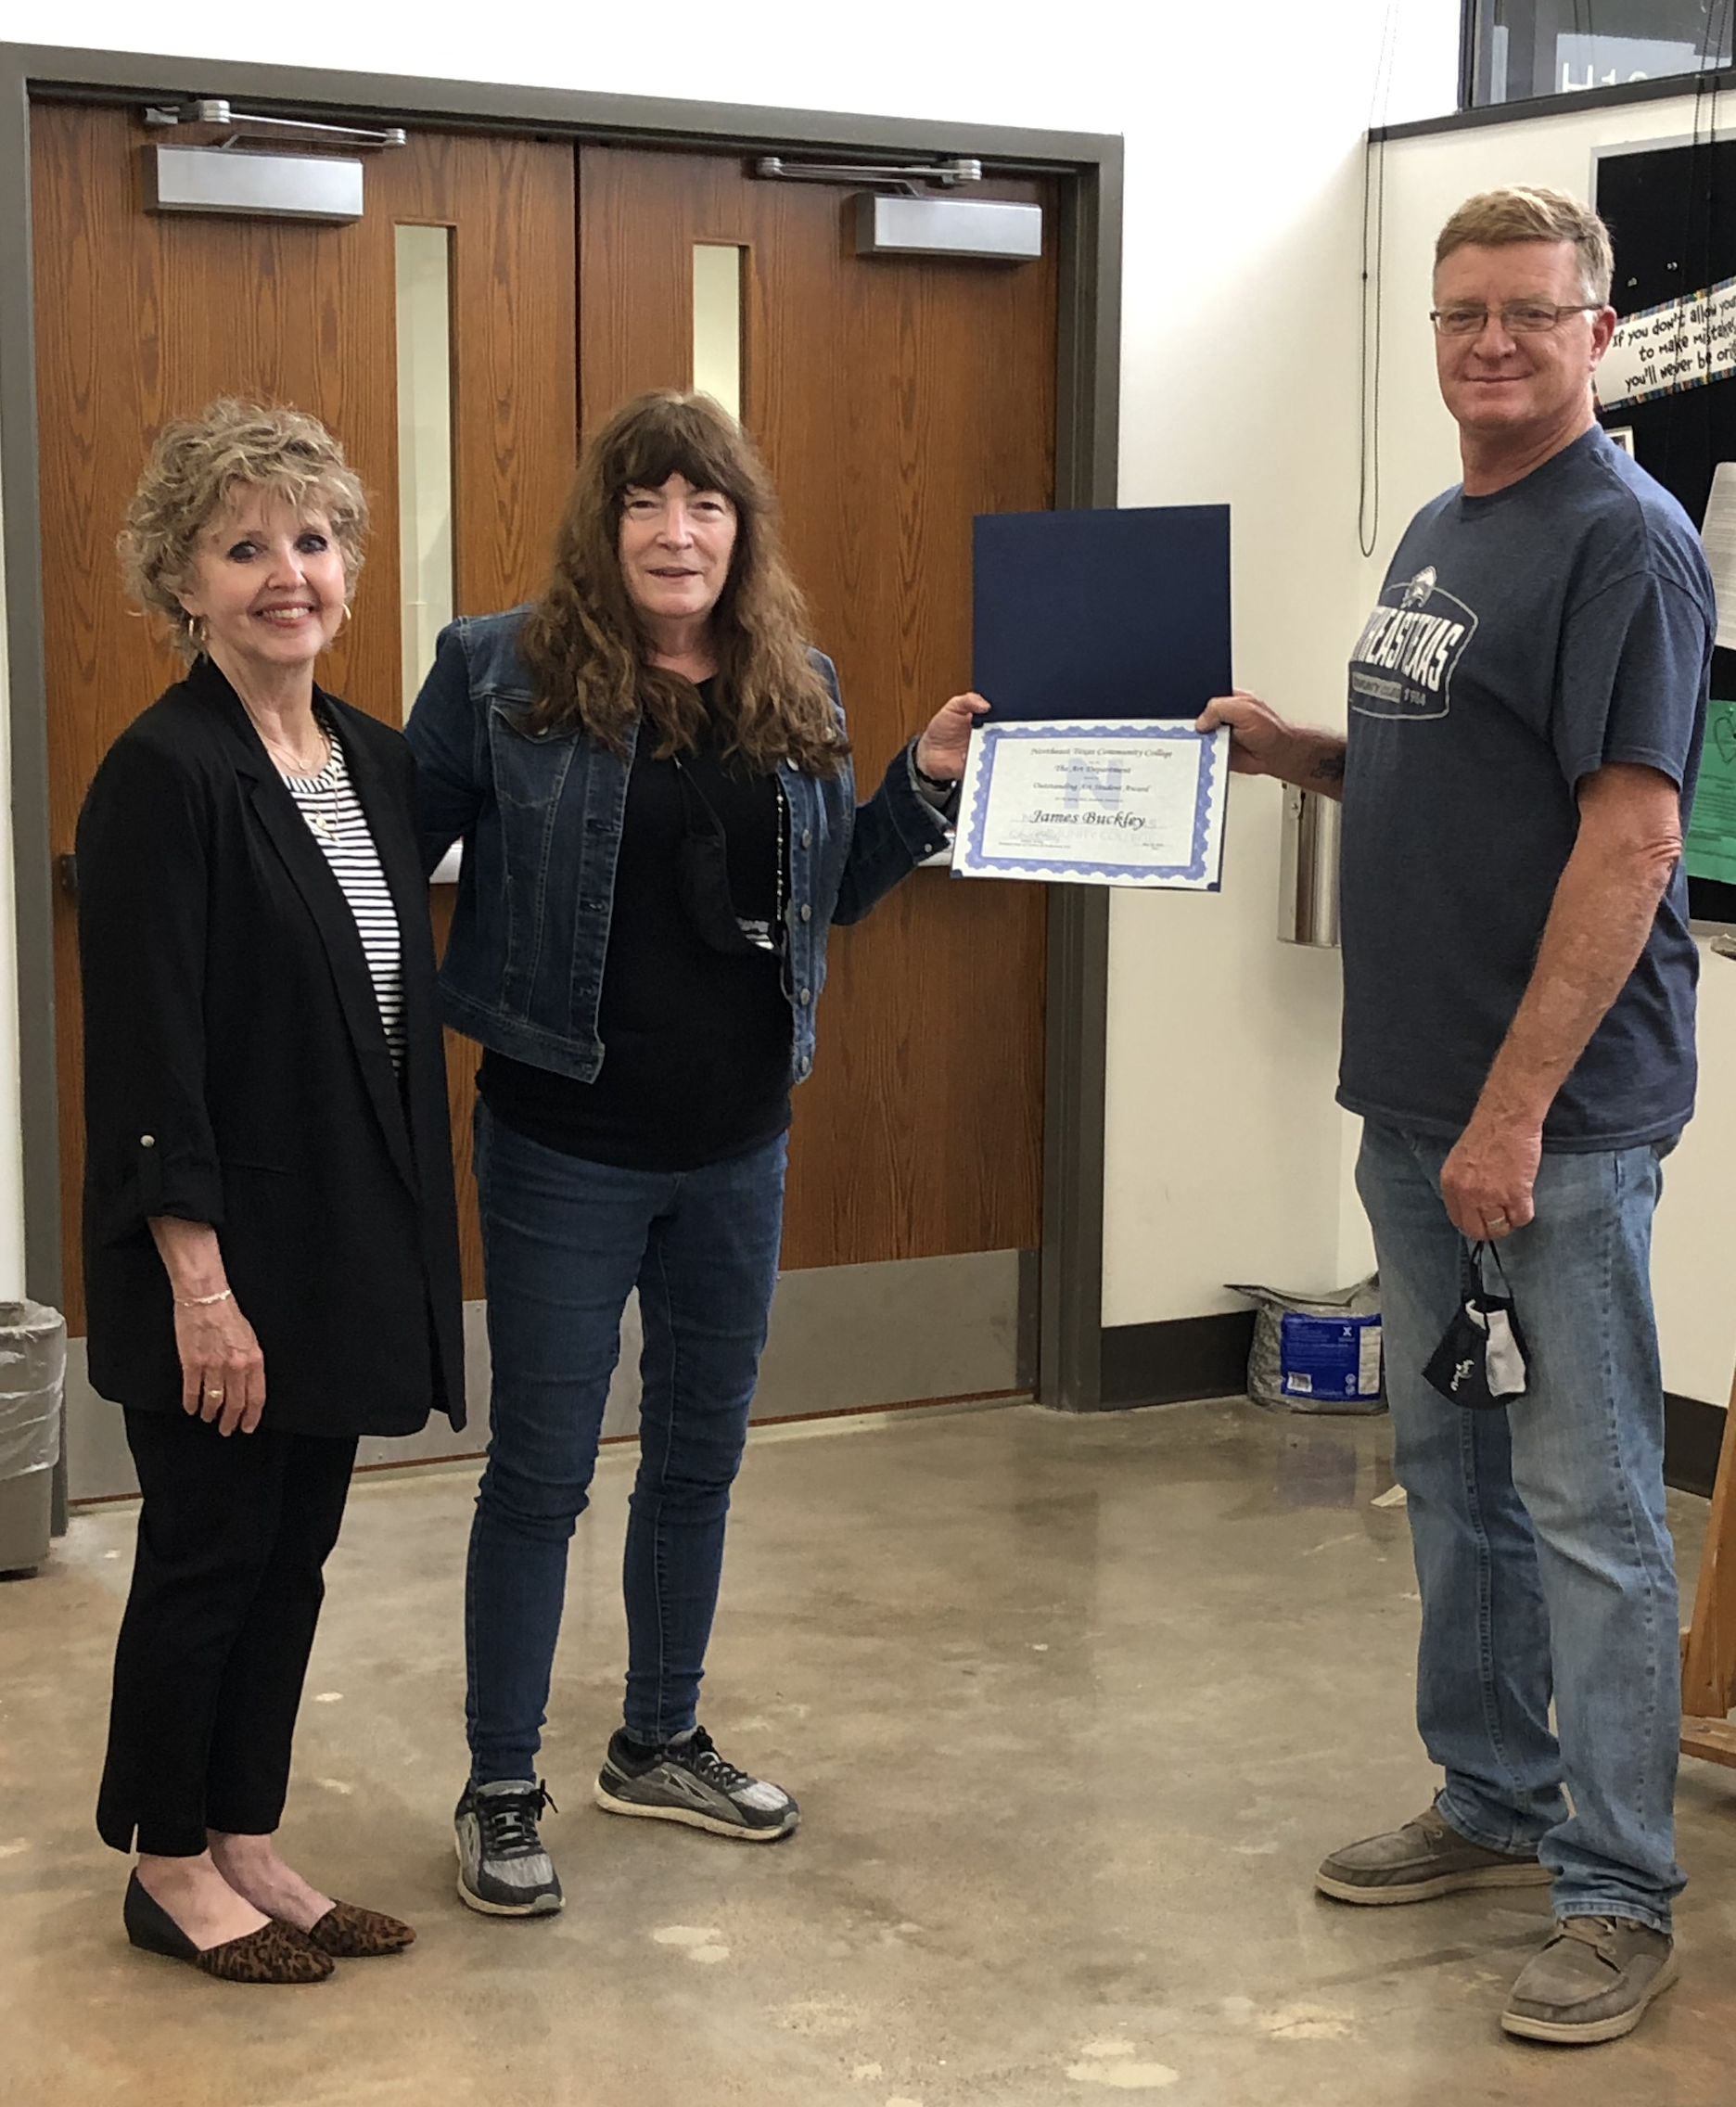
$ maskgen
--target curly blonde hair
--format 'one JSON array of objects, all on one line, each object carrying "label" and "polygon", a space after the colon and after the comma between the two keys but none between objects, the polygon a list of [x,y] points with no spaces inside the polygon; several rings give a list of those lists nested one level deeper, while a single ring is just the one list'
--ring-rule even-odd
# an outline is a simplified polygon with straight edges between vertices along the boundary
[{"label": "curly blonde hair", "polygon": [[586,445],[556,536],[552,578],[525,620],[519,642],[535,690],[528,721],[537,731],[582,728],[619,755],[633,720],[642,714],[656,734],[657,758],[696,746],[707,721],[704,703],[692,682],[649,663],[649,645],[626,587],[619,556],[619,527],[630,490],[659,490],[672,475],[731,500],[737,533],[727,580],[710,619],[725,748],[762,773],[788,759],[811,775],[834,776],[849,748],[827,688],[807,652],[807,607],[781,551],[776,498],[763,461],[735,421],[708,395],[663,389],[638,396],[619,408]]},{"label": "curly blonde hair", "polygon": [[316,418],[297,410],[220,397],[193,417],[172,421],[158,434],[115,543],[127,593],[145,612],[161,619],[174,651],[189,663],[202,648],[198,625],[177,597],[191,579],[200,534],[233,492],[247,487],[280,495],[299,512],[323,511],[342,558],[348,601],[363,564],[369,510],[364,487],[347,463],[340,444]]}]

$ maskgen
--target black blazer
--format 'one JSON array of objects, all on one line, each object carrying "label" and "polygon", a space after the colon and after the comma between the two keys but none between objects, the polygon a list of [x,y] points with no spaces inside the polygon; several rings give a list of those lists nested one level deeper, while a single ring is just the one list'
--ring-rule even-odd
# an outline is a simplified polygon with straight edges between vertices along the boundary
[{"label": "black blazer", "polygon": [[407,1053],[402,1082],[391,1058],[354,920],[336,877],[227,681],[204,658],[119,737],[98,769],[79,820],[76,862],[84,1025],[85,1170],[83,1232],[90,1381],[100,1395],[132,1407],[179,1410],[181,1384],[168,1280],[146,1223],[160,1213],[214,1225],[237,1303],[262,1342],[267,1395],[262,1424],[307,1434],[409,1435],[437,1408],[465,1424],[461,1295],[447,1096],[427,891],[413,820],[415,760],[399,733],[325,696],[401,923]]}]

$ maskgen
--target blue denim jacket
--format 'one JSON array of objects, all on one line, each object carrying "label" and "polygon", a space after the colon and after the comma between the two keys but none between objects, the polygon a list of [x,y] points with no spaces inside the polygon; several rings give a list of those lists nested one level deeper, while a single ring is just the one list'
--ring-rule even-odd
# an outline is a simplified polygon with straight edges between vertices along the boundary
[{"label": "blue denim jacket", "polygon": [[[440,979],[443,1013],[453,1028],[508,1056],[590,1082],[601,1072],[604,1052],[597,1023],[618,856],[637,724],[630,730],[624,760],[580,731],[535,735],[523,727],[532,686],[516,644],[525,607],[486,617],[461,619],[445,629],[405,731],[418,763],[418,821],[424,863],[430,872],[456,838],[464,841],[463,871]],[[918,862],[943,845],[947,825],[915,786],[913,740],[894,759],[875,797],[858,808],[849,761],[835,779],[814,779],[786,761],[782,779],[789,824],[786,989],[793,1014],[792,1081],[804,1080],[813,1066],[814,1007],[823,984],[828,927],[859,920]],[[812,657],[843,716],[835,669],[818,651]]]}]

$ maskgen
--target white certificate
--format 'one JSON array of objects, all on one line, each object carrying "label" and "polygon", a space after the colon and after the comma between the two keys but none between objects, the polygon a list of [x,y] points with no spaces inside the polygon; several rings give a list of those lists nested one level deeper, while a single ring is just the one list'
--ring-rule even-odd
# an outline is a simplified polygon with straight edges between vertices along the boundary
[{"label": "white certificate", "polygon": [[1203,734],[1176,721],[1008,721],[974,729],[963,785],[952,862],[955,875],[1209,891],[1219,889],[1229,751],[1228,730]]}]

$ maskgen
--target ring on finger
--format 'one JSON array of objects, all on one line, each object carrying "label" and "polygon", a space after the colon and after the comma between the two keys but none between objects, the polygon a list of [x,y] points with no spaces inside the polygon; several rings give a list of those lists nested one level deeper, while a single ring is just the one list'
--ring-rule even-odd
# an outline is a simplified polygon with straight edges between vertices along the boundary
[{"label": "ring on finger", "polygon": [[208,1400],[215,1402],[222,1402],[226,1395],[223,1389],[208,1386],[205,1391],[205,1395]]}]

